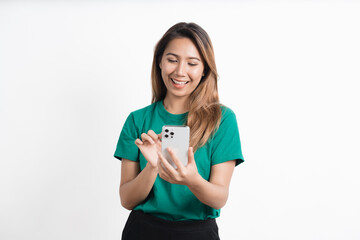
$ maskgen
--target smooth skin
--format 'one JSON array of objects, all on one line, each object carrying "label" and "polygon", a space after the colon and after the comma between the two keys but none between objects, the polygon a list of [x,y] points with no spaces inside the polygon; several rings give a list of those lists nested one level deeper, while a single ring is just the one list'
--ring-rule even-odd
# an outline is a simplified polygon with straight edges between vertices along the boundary
[{"label": "smooth skin", "polygon": [[[156,179],[157,175],[169,183],[186,185],[195,196],[203,203],[216,209],[222,208],[228,199],[229,187],[235,164],[235,160],[229,161],[211,166],[210,181],[204,180],[198,172],[192,146],[188,150],[188,165],[184,166],[170,148],[167,149],[172,159],[176,165],[177,169],[173,168],[164,157],[161,153],[161,134],[157,134],[150,129],[147,133],[142,133],[141,139],[136,139],[135,143],[138,147],[148,162],[144,169],[140,171],[139,163],[125,159],[122,160],[121,171],[121,179],[119,191],[122,206],[130,210],[145,200],[151,190]],[[199,53],[193,42],[187,38],[178,38],[169,42],[164,52],[160,65],[163,80],[166,87],[167,91],[164,101],[164,105],[167,111],[173,114],[178,114],[187,112],[187,102],[189,96],[199,83],[203,75],[204,65]],[[172,81],[186,82],[185,86],[180,87]]]},{"label": "smooth skin", "polygon": [[[163,81],[166,87],[167,91],[164,101],[164,105],[168,112],[175,114],[179,114],[188,112],[187,105],[189,96],[197,87],[204,73],[204,65],[200,55],[196,47],[190,39],[186,38],[178,38],[169,42],[165,50],[159,65]],[[181,82],[187,82],[185,87],[180,89],[175,87],[172,79]]]}]

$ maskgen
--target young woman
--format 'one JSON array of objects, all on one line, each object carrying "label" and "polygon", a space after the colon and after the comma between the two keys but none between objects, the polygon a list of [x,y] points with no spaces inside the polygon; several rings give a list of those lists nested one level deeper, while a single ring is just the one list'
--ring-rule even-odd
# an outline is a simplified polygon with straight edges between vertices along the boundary
[{"label": "young woman", "polygon": [[[170,28],[156,45],[152,68],[152,104],[146,107],[131,113],[123,126],[114,156],[122,161],[121,170],[120,196],[122,206],[131,211],[122,235],[122,239],[182,239],[219,239],[217,226],[215,218],[219,217],[220,210],[225,204],[228,197],[230,180],[235,166],[243,162],[238,128],[236,118],[233,111],[219,103],[217,87],[217,74],[212,44],[208,35],[201,27],[193,23],[178,23]],[[190,146],[188,152],[188,163],[185,167],[171,149],[167,149],[177,168],[170,165],[161,153],[161,130],[163,125],[186,125],[190,127]]]}]

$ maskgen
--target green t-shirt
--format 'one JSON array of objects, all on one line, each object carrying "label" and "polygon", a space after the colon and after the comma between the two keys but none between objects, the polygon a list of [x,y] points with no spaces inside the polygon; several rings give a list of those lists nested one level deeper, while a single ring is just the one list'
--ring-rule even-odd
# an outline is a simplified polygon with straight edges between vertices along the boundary
[{"label": "green t-shirt", "polygon": [[[134,210],[141,210],[149,214],[168,220],[176,221],[197,220],[204,220],[210,218],[217,218],[220,214],[220,210],[215,209],[200,202],[187,186],[169,183],[157,176],[154,185],[147,198],[141,203],[134,208]],[[134,142],[137,138],[141,138],[141,133],[147,133],[150,129],[157,133],[161,133],[162,125],[184,125],[187,117],[187,113],[181,114],[170,114],[164,107],[162,101],[158,101],[146,107],[131,113],[128,117],[124,125],[119,138],[114,156],[120,160],[123,158],[130,160],[139,162],[141,170],[145,168],[147,162]],[[241,149],[239,133],[236,118],[234,112],[225,106],[221,106],[222,112],[221,122],[219,128],[208,141],[205,145],[197,150],[194,155],[199,174],[206,180],[210,180],[210,174],[211,166],[217,164],[232,160],[236,160],[236,166],[244,161]]]}]

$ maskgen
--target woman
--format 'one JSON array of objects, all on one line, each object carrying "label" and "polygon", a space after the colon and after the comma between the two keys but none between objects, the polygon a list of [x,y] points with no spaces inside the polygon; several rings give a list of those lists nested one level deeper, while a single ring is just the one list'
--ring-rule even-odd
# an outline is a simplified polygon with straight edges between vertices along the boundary
[{"label": "woman", "polygon": [[[178,23],[170,28],[156,45],[152,68],[152,104],[144,108],[133,112],[128,116],[121,133],[114,156],[122,161],[121,170],[120,196],[123,207],[132,211],[123,231],[122,239],[219,239],[215,218],[219,217],[220,210],[226,203],[228,196],[230,180],[235,166],[243,162],[238,129],[235,114],[228,108],[219,104],[217,85],[217,74],[213,49],[209,36],[201,27],[193,23]],[[161,130],[163,125],[186,125],[190,127],[190,146],[188,152],[188,164],[184,167],[171,149],[167,149],[177,168],[172,167],[161,153]]]}]

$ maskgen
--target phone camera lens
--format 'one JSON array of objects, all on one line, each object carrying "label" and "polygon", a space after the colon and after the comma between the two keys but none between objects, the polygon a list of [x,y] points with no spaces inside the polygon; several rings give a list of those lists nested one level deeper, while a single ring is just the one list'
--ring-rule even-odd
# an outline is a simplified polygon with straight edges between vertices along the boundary
[{"label": "phone camera lens", "polygon": [[168,133],[170,131],[167,129],[165,129],[165,132]]},{"label": "phone camera lens", "polygon": [[170,135],[174,135],[174,132],[171,132]]},{"label": "phone camera lens", "polygon": [[168,138],[170,136],[166,134],[165,137],[166,138]]}]

